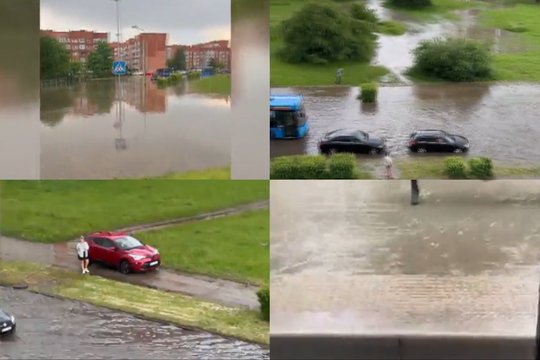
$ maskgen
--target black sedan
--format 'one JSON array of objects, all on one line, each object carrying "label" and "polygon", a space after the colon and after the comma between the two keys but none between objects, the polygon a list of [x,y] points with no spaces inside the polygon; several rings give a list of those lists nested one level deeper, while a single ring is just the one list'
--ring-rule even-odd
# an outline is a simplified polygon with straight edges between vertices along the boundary
[{"label": "black sedan", "polygon": [[0,336],[9,335],[11,335],[15,333],[16,328],[16,324],[14,316],[0,309]]},{"label": "black sedan", "polygon": [[409,139],[408,147],[411,151],[420,153],[433,152],[448,152],[461,153],[469,151],[469,140],[461,135],[450,134],[442,130],[426,129],[428,130],[419,130],[412,133]]},{"label": "black sedan", "polygon": [[319,143],[319,149],[322,154],[329,154],[341,152],[347,153],[376,154],[382,153],[385,149],[385,144],[383,139],[372,136],[365,132],[352,129],[338,129],[325,134]]}]

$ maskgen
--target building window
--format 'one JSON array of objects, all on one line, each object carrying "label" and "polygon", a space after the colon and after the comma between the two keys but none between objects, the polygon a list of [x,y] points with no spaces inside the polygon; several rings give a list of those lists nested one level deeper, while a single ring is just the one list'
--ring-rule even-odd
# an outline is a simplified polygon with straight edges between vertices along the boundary
[{"label": "building window", "polygon": [[85,45],[84,44],[80,44],[82,45],[79,45],[79,49],[84,50],[85,49]]},{"label": "building window", "polygon": [[85,41],[85,39],[81,38],[79,39],[79,43],[84,43]]}]

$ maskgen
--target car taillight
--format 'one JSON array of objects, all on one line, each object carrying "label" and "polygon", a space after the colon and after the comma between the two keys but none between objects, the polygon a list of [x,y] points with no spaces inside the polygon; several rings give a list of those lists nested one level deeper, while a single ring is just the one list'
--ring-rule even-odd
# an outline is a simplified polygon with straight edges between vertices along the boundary
[{"label": "car taillight", "polygon": [[414,140],[410,140],[409,142],[409,146],[414,146],[416,143],[416,141]]}]

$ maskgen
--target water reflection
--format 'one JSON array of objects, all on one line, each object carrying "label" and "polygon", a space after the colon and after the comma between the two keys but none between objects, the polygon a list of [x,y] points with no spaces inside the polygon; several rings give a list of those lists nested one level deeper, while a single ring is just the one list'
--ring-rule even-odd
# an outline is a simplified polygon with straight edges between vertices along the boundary
[{"label": "water reflection", "polygon": [[180,172],[227,166],[229,162],[229,142],[230,101],[228,95],[205,95],[191,92],[187,80],[176,86],[162,89],[143,77],[127,77],[118,81],[114,79],[91,81],[68,87],[42,89],[41,104],[42,178],[100,178],[158,176],[170,172]]}]

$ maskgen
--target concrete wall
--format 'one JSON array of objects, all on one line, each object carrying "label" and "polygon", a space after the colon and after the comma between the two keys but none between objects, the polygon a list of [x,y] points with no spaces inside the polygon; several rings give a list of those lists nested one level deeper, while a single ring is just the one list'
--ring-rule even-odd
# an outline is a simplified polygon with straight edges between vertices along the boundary
[{"label": "concrete wall", "polygon": [[369,359],[392,360],[396,359],[417,360],[423,359],[444,360],[487,359],[491,360],[522,359],[535,359],[535,337],[523,338],[484,337],[444,335],[392,336],[331,336],[271,335],[271,360],[284,359],[294,360],[299,359]]}]

